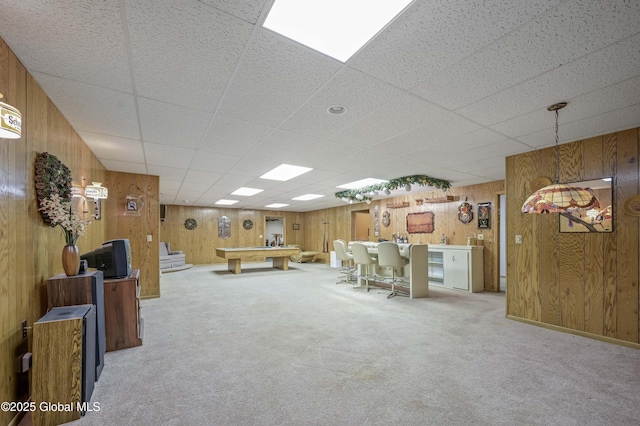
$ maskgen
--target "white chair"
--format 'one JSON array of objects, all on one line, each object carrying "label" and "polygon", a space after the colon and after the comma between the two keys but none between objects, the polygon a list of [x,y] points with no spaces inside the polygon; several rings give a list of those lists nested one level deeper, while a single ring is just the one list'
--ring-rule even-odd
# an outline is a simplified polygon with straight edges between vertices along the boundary
[{"label": "white chair", "polygon": [[[355,265],[360,266],[360,268],[356,275],[359,279],[365,280],[367,291],[369,291],[369,280],[376,280],[375,269],[375,265],[377,264],[377,260],[369,255],[367,248],[364,244],[355,242],[351,243],[351,249]],[[373,265],[373,272],[370,271]]]},{"label": "white chair", "polygon": [[353,260],[353,255],[347,252],[346,243],[342,240],[338,239],[333,241],[333,246],[336,253],[336,257],[342,262],[342,267],[339,272],[345,275],[340,276],[340,281],[336,282],[336,284],[343,283],[347,283],[352,280],[355,272],[355,268],[356,267],[352,266]]},{"label": "white chair", "polygon": [[378,263],[381,268],[391,268],[391,279],[383,279],[382,282],[386,282],[391,284],[391,292],[388,296],[388,298],[395,297],[398,293],[396,285],[403,287],[405,283],[403,276],[404,276],[404,268],[407,264],[400,254],[399,248],[397,244],[392,242],[382,242],[378,244]]}]

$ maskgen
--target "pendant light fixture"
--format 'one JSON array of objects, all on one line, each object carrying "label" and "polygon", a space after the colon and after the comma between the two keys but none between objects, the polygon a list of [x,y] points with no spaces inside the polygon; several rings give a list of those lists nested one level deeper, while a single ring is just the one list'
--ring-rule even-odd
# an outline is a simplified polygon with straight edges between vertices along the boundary
[{"label": "pendant light fixture", "polygon": [[[21,112],[16,108],[3,102],[0,102],[0,138],[13,139],[17,139],[21,137]],[[4,95],[0,93],[0,100]]]},{"label": "pendant light fixture", "polygon": [[572,210],[581,209],[596,208],[600,207],[599,202],[590,190],[568,184],[559,184],[559,160],[558,115],[558,111],[567,106],[566,101],[549,106],[546,110],[555,112],[555,137],[556,159],[556,173],[554,183],[539,189],[532,194],[523,204],[521,210],[524,213],[565,213]]}]

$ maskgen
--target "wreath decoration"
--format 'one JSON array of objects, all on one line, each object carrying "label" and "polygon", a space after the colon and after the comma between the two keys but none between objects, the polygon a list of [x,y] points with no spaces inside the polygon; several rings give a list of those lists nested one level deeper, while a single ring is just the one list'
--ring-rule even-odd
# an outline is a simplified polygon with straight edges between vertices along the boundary
[{"label": "wreath decoration", "polygon": [[253,227],[253,222],[250,220],[248,219],[243,222],[243,228],[246,230],[251,230]]},{"label": "wreath decoration", "polygon": [[38,154],[35,164],[35,184],[37,201],[40,213],[45,223],[51,226],[55,226],[50,217],[43,209],[43,204],[45,200],[50,199],[55,195],[59,196],[63,203],[70,202],[71,198],[72,179],[70,169],[55,156],[45,152]]},{"label": "wreath decoration", "polygon": [[197,226],[197,222],[196,220],[192,218],[189,218],[185,220],[184,225],[186,229],[191,230],[195,229]]}]

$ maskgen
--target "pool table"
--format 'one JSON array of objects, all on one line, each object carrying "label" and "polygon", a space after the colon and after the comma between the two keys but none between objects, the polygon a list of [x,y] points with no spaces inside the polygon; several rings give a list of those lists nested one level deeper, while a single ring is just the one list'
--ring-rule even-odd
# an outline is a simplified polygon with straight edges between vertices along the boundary
[{"label": "pool table", "polygon": [[258,257],[272,257],[273,267],[283,270],[288,270],[288,266],[289,256],[300,253],[300,248],[296,247],[286,246],[277,247],[259,246],[257,247],[221,248],[216,248],[216,256],[220,257],[227,260],[229,271],[235,274],[241,274],[241,262],[249,260]]}]

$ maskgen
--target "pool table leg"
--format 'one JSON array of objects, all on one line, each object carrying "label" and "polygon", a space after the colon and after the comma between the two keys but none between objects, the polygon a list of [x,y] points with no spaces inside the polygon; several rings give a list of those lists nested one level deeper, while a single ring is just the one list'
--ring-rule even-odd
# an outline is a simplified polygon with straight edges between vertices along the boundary
[{"label": "pool table leg", "polygon": [[241,272],[241,259],[228,259],[228,270],[233,273],[236,274],[240,274]]},{"label": "pool table leg", "polygon": [[273,257],[272,260],[274,269],[275,268],[277,268],[283,270],[288,270],[288,263],[289,257]]}]

